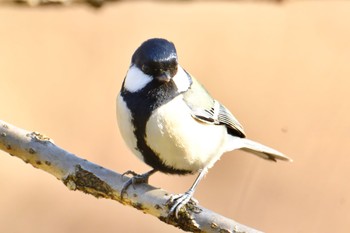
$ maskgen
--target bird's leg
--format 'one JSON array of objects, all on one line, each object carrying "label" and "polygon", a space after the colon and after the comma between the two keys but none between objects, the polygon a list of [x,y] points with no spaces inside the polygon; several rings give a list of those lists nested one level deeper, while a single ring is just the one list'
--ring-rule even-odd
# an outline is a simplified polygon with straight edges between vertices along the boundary
[{"label": "bird's leg", "polygon": [[178,218],[178,214],[181,208],[184,206],[191,200],[196,188],[199,183],[206,174],[208,171],[208,167],[207,169],[206,167],[202,169],[191,187],[188,191],[182,194],[179,194],[171,197],[170,201],[174,203],[171,208],[169,212],[169,216],[173,214],[175,214],[175,217]]},{"label": "bird's leg", "polygon": [[121,197],[123,200],[123,197],[126,192],[126,191],[130,185],[133,185],[143,183],[148,183],[148,181],[149,177],[157,171],[156,169],[154,169],[142,174],[138,174],[133,171],[130,170],[122,174],[122,176],[128,175],[132,175],[132,176],[129,180],[124,183],[121,192]]}]

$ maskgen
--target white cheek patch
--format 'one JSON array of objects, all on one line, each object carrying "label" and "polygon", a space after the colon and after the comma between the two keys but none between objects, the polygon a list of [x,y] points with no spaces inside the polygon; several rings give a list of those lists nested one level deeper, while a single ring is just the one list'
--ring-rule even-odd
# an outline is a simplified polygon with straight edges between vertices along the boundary
[{"label": "white cheek patch", "polygon": [[188,90],[191,84],[190,77],[189,79],[188,75],[183,69],[180,65],[178,65],[178,69],[177,73],[172,79],[177,87],[179,92],[183,92]]},{"label": "white cheek patch", "polygon": [[134,65],[129,68],[129,69],[125,79],[124,86],[125,89],[130,92],[136,92],[140,90],[145,87],[148,83],[152,81],[152,77],[143,73],[139,68]]}]

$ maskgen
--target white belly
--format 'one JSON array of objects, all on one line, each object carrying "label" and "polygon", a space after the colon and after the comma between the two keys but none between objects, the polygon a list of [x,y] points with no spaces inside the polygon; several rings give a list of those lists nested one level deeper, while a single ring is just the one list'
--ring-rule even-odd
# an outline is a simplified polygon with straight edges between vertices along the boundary
[{"label": "white belly", "polygon": [[126,104],[122,96],[118,95],[117,100],[117,120],[120,132],[126,143],[129,148],[137,157],[143,161],[143,157],[140,152],[137,149],[136,151],[137,143],[134,133],[135,128],[134,127],[131,121],[132,118],[130,110],[128,109]]},{"label": "white belly", "polygon": [[196,171],[205,167],[211,167],[220,157],[225,150],[225,146],[227,135],[226,126],[218,125],[205,124],[194,119],[191,115],[190,109],[182,100],[182,96],[180,95],[167,104],[160,107],[151,115],[146,127],[147,143],[154,151],[158,153],[162,161],[167,165],[177,169]]}]

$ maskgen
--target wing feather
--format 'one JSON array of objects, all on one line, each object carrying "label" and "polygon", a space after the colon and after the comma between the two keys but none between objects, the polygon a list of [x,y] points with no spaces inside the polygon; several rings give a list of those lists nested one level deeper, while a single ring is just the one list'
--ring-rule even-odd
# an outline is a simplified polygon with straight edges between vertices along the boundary
[{"label": "wing feather", "polygon": [[211,97],[205,88],[191,75],[192,81],[192,85],[183,95],[185,101],[191,110],[192,111],[192,115],[195,119],[208,124],[225,125],[227,128],[229,134],[240,137],[245,137],[245,134],[243,128],[236,118],[232,114],[228,109],[219,102]]}]

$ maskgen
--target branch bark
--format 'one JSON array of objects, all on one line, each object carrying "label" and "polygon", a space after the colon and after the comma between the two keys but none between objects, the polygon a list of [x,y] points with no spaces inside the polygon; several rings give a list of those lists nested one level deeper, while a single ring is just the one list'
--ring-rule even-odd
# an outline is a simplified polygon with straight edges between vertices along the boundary
[{"label": "branch bark", "polygon": [[0,149],[12,155],[21,159],[25,162],[54,176],[64,184],[69,190],[78,190],[96,197],[111,199],[133,207],[143,212],[154,216],[164,222],[180,228],[185,231],[200,232],[243,233],[261,233],[261,232],[243,225],[235,221],[222,216],[194,203],[189,203],[180,212],[179,220],[173,217],[167,217],[171,203],[169,203],[170,194],[164,190],[153,187],[147,184],[141,184],[127,190],[127,194],[121,199],[120,192],[124,183],[129,178],[81,158],[56,146],[50,138],[37,132],[26,131],[0,120]]}]

